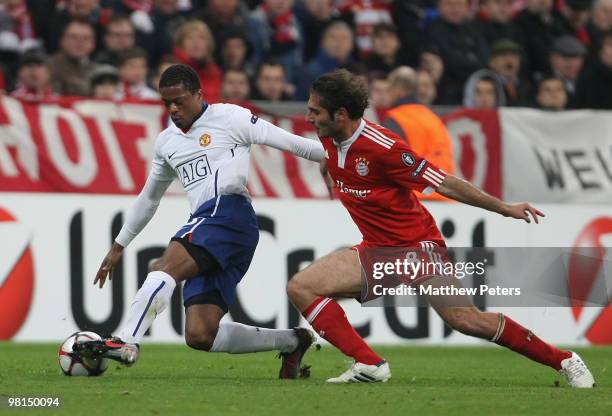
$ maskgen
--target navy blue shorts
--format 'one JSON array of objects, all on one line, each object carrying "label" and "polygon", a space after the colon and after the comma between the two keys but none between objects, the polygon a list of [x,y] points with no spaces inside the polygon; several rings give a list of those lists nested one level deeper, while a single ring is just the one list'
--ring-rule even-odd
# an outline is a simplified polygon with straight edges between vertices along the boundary
[{"label": "navy blue shorts", "polygon": [[252,260],[259,238],[259,231],[255,213],[249,200],[243,196],[237,195],[220,195],[202,204],[192,215],[187,223],[175,234],[174,238],[185,238],[193,244],[203,248],[214,257],[219,266],[213,272],[191,278],[185,281],[183,289],[183,298],[185,303],[192,297],[216,290],[219,291],[226,305],[231,305],[235,299],[236,287],[247,271]]}]

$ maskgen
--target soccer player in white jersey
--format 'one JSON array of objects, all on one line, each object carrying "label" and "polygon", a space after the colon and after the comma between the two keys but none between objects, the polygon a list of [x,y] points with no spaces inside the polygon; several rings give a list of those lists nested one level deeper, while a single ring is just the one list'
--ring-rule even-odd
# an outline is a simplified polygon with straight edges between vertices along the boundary
[{"label": "soccer player in white jersey", "polygon": [[173,123],[158,135],[151,171],[141,192],[127,215],[125,223],[101,265],[93,283],[103,288],[106,278],[110,279],[124,249],[152,218],[162,196],[175,177],[179,178],[188,196],[192,213],[188,221],[171,240],[162,257],[151,264],[147,278],[130,305],[126,323],[119,336],[97,341],[79,343],[75,349],[83,354],[102,355],[131,366],[138,358],[141,339],[157,315],[166,309],[176,285],[185,280],[183,292],[186,311],[185,340],[190,347],[204,351],[238,353],[278,350],[283,358],[279,378],[295,378],[299,375],[302,357],[314,340],[312,333],[304,327],[286,330],[258,328],[233,322],[219,323],[234,299],[237,285],[249,268],[259,237],[257,222],[246,187],[251,144],[264,144],[316,162],[325,156],[320,142],[297,136],[260,119],[245,108],[229,104],[208,104],[203,101],[198,75],[187,65],[173,65],[162,74],[159,85],[161,95]]}]

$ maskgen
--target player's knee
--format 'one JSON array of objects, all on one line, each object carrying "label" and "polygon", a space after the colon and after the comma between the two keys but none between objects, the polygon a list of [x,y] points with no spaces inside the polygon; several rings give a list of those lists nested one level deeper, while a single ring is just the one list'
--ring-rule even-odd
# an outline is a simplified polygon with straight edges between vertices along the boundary
[{"label": "player's knee", "polygon": [[193,331],[188,329],[185,334],[186,344],[191,348],[203,351],[209,351],[212,349],[218,328],[213,329],[215,330],[210,329],[202,331]]},{"label": "player's knee", "polygon": [[291,300],[295,300],[300,298],[308,290],[307,286],[300,277],[300,273],[297,273],[287,284],[286,291],[288,296]]},{"label": "player's knee", "polygon": [[157,258],[149,263],[148,271],[149,273],[162,270],[163,266],[163,261],[162,263],[161,258]]}]

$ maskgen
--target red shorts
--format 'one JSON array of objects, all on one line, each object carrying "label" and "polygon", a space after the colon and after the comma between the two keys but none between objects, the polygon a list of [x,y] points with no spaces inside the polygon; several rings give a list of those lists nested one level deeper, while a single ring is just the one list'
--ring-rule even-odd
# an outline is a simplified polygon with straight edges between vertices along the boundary
[{"label": "red shorts", "polygon": [[376,285],[382,285],[389,288],[398,286],[403,284],[408,286],[421,284],[434,277],[444,276],[451,259],[447,256],[445,241],[424,241],[416,243],[414,247],[373,247],[364,242],[351,248],[357,252],[362,267],[364,282],[362,289],[362,301],[367,301],[376,297],[368,290]]}]

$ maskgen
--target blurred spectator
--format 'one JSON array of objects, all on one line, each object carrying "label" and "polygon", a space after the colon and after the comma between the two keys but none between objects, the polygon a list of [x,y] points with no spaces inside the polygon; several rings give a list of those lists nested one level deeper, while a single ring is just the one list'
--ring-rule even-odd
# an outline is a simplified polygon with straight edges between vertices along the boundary
[{"label": "blurred spectator", "polygon": [[[398,33],[401,45],[400,52],[403,61],[408,65],[416,67],[419,62],[419,54],[422,50],[423,35],[422,32],[422,17],[425,13],[424,9],[429,8],[424,1],[393,1],[392,6],[391,13],[393,21],[396,27],[400,29]],[[435,3],[430,6],[433,10]]]},{"label": "blurred spectator", "polygon": [[497,74],[489,69],[483,69],[472,74],[465,85],[464,92],[463,105],[468,108],[485,109],[492,109],[506,105],[506,100],[503,85]]},{"label": "blurred spectator", "polygon": [[254,71],[253,63],[249,59],[252,53],[252,47],[247,37],[241,29],[237,28],[233,29],[227,29],[225,32],[225,36],[221,38],[221,42],[219,45],[219,58],[218,62],[223,70],[234,69],[241,69],[253,76]]},{"label": "blurred spectator", "polygon": [[392,98],[390,94],[390,85],[385,73],[379,72],[370,76],[369,83],[369,102],[371,107],[381,109],[386,109],[392,106]]},{"label": "blurred spectator", "polygon": [[612,0],[595,0],[592,10],[591,19],[587,26],[589,32],[589,36],[591,40],[591,50],[595,51],[599,50],[603,34],[612,29]]},{"label": "blurred spectator", "polygon": [[438,0],[438,9],[441,17],[429,25],[429,41],[438,49],[445,68],[438,95],[440,104],[459,104],[462,98],[463,86],[470,74],[486,65],[487,50],[486,42],[470,20],[470,14],[468,0]]},{"label": "blurred spectator", "polygon": [[203,20],[209,27],[215,38],[215,42],[220,45],[228,30],[232,32],[236,28],[241,28],[248,38],[248,42],[253,43],[265,36],[264,28],[261,23],[252,18],[249,14],[250,12],[246,6],[239,0],[208,0],[206,7],[197,15],[197,18]]},{"label": "blurred spectator", "polygon": [[259,66],[255,78],[255,87],[253,92],[251,98],[255,100],[266,100],[276,102],[289,100],[290,98],[285,91],[285,86],[286,80],[285,78],[284,67],[277,61],[271,59],[263,61]]},{"label": "blurred spectator", "polygon": [[568,98],[564,83],[564,80],[557,76],[553,75],[549,75],[543,77],[539,83],[536,98],[536,103],[539,109],[558,111],[563,110],[567,108]]},{"label": "blurred spectator", "polygon": [[159,92],[159,81],[163,72],[168,68],[173,65],[178,63],[178,60],[172,55],[164,55],[161,60],[157,66],[154,74],[151,80],[151,84],[155,90]]},{"label": "blurred spectator", "polygon": [[416,71],[416,86],[415,97],[418,102],[425,105],[429,106],[433,105],[437,95],[437,90],[436,85],[433,78],[428,71],[421,70]]},{"label": "blurred spectator", "polygon": [[570,101],[572,104],[575,93],[578,76],[583,66],[586,49],[577,39],[569,35],[565,35],[558,38],[554,41],[550,56],[552,73],[563,80],[566,91]]},{"label": "blurred spectator", "polygon": [[29,49],[40,48],[42,44],[34,29],[34,24],[25,0],[3,0],[0,4],[0,50],[7,51],[21,52]]},{"label": "blurred spectator", "polygon": [[294,8],[295,14],[299,21],[304,34],[303,57],[303,62],[307,62],[314,58],[317,53],[321,39],[322,34],[327,26],[331,23],[332,19],[336,17],[338,13],[334,6],[334,0],[304,0],[297,2]]},{"label": "blurred spectator", "polygon": [[564,33],[575,36],[582,43],[586,45],[590,43],[589,35],[586,27],[590,17],[590,11],[593,1],[594,0],[565,0],[559,2],[558,8],[559,10],[560,20],[564,26]]},{"label": "blurred spectator", "polygon": [[94,39],[95,45],[102,45],[103,26],[108,22],[112,15],[112,10],[108,8],[102,8],[100,5],[100,0],[67,0],[63,3],[58,3],[58,7],[50,22],[49,31],[44,37],[46,50],[53,53],[60,48],[61,35],[68,22],[75,20],[87,21],[91,24],[94,30]]},{"label": "blurred spectator", "polygon": [[116,97],[118,100],[135,99],[149,99],[153,100],[159,98],[159,94],[147,85],[147,56],[145,51],[141,48],[137,47],[121,52],[119,56],[119,74],[120,80],[119,91]]},{"label": "blurred spectator", "polygon": [[21,58],[18,73],[17,87],[11,94],[12,97],[30,101],[47,101],[55,99],[59,97],[51,88],[50,83],[50,72],[47,63],[47,58],[42,52],[36,51],[31,51],[23,54]]},{"label": "blurred spectator", "polygon": [[532,103],[533,91],[530,81],[521,75],[521,60],[522,51],[519,45],[513,41],[507,39],[503,39],[495,42],[492,47],[489,62],[489,68],[495,72],[498,78],[502,83],[504,89],[506,100],[506,105],[513,106],[526,106]]},{"label": "blurred spectator", "polygon": [[356,35],[356,39],[358,54],[360,58],[364,58],[368,56],[372,47],[370,34],[373,28],[376,24],[383,23],[392,23],[391,12],[391,8],[392,0],[345,0],[340,2],[340,10],[343,14],[351,16]]},{"label": "blurred spectator", "polygon": [[381,71],[388,74],[391,70],[400,65],[399,59],[400,41],[395,27],[391,24],[385,23],[375,25],[371,33],[372,43],[372,49],[366,61],[369,71]]},{"label": "blurred spectator", "polygon": [[244,70],[238,69],[229,69],[224,73],[222,85],[222,100],[226,101],[229,100],[248,100],[250,95],[250,86],[248,76]]},{"label": "blurred spectator", "polygon": [[581,108],[608,109],[612,109],[612,30],[603,35],[600,48],[595,57],[587,61],[584,68],[579,77],[576,90],[576,107]]},{"label": "blurred spectator", "polygon": [[91,74],[97,65],[88,58],[95,49],[95,33],[93,25],[86,21],[82,20],[73,20],[67,24],[62,34],[61,39],[60,50],[53,55],[49,61],[49,66],[51,71],[52,87],[54,91],[61,95],[70,95],[85,96],[89,95],[90,90],[89,81]]},{"label": "blurred spectator", "polygon": [[35,35],[46,45],[45,39],[49,33],[49,28],[51,21],[50,17],[54,15],[56,7],[56,0],[24,0],[27,6],[28,14],[32,20]]},{"label": "blurred spectator", "polygon": [[114,66],[106,64],[100,64],[93,72],[90,79],[90,86],[91,96],[95,98],[111,100],[115,100],[119,93],[119,75],[118,71]]},{"label": "blurred spectator", "polygon": [[135,29],[129,18],[124,15],[115,15],[110,20],[105,28],[105,32],[103,38],[104,48],[96,53],[93,60],[102,64],[118,65],[118,56],[121,52],[132,49],[135,45]]},{"label": "blurred spectator", "polygon": [[[417,103],[415,98],[416,74],[414,70],[405,65],[394,70],[389,74],[390,92],[393,103],[392,108],[388,111],[384,126],[395,132],[406,141],[414,152],[442,169],[449,174],[453,174],[455,170],[454,165],[451,139],[447,129],[439,117],[430,110],[427,106]],[[446,200],[440,194],[431,194],[426,196],[418,194],[421,199]]]},{"label": "blurred spectator", "polygon": [[41,43],[34,31],[34,25],[26,6],[25,0],[4,0],[0,2],[0,68],[3,69],[6,76],[5,81],[9,90],[14,86],[14,76],[17,71],[20,53],[26,50],[40,47]]},{"label": "blurred spectator", "polygon": [[220,98],[220,93],[222,78],[222,71],[215,63],[213,59],[215,46],[213,37],[207,25],[200,21],[190,21],[181,26],[176,32],[174,37],[175,41],[174,55],[180,63],[186,64],[192,67],[199,75],[205,100],[212,103],[218,102]]},{"label": "blurred spectator", "polygon": [[264,57],[272,57],[277,60],[283,65],[287,82],[294,85],[299,74],[302,61],[302,48],[303,44],[302,31],[298,20],[292,11],[294,0],[264,0],[262,4],[253,11],[251,16],[263,29],[261,38],[253,41],[255,62],[260,62]]},{"label": "blurred spectator", "polygon": [[526,0],[524,9],[515,17],[514,21],[521,37],[521,43],[527,61],[526,66],[531,73],[544,72],[549,72],[549,52],[553,42],[554,38],[565,34],[566,30],[558,14],[552,12],[553,0]]},{"label": "blurred spectator", "polygon": [[520,40],[515,26],[512,21],[513,9],[513,0],[481,0],[478,14],[476,22],[478,29],[483,35],[489,47],[496,41],[502,39],[511,39],[516,41]]},{"label": "blurred spectator", "polygon": [[354,47],[354,42],[353,33],[349,25],[342,21],[336,21],[328,26],[323,35],[319,52],[316,57],[307,64],[302,70],[295,95],[296,100],[307,100],[309,95],[310,86],[315,79],[325,73],[348,64],[351,59],[351,55]]},{"label": "blurred spectator", "polygon": [[165,55],[172,53],[173,45],[173,38],[177,29],[188,21],[188,14],[178,8],[178,0],[153,0],[153,6],[150,17],[153,27],[153,31],[148,33],[141,32],[142,42],[141,46],[147,51],[149,65],[154,68],[160,63],[161,58]]},{"label": "blurred spectator", "polygon": [[440,82],[444,73],[444,64],[437,50],[427,49],[420,54],[419,65],[418,69],[429,73],[437,86]]}]

